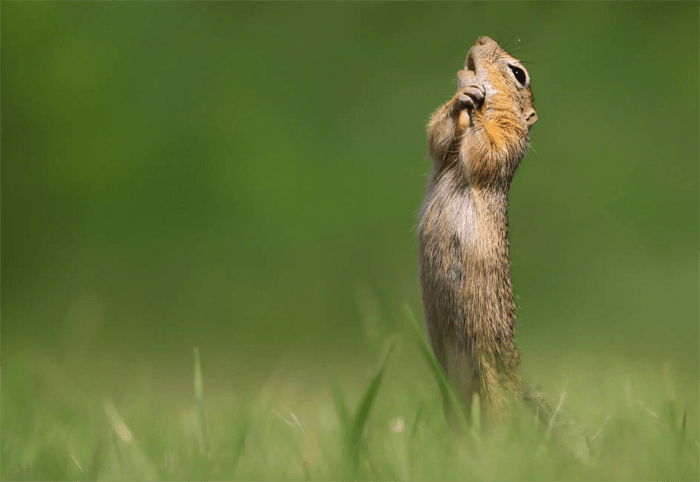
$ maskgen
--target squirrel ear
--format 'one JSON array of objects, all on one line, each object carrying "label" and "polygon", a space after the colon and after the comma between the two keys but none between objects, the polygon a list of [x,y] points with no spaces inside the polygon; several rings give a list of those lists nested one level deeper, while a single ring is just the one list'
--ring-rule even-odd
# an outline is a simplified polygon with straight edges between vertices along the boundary
[{"label": "squirrel ear", "polygon": [[527,125],[531,127],[533,125],[537,122],[538,118],[538,117],[534,109],[531,109],[525,113],[525,117]]}]

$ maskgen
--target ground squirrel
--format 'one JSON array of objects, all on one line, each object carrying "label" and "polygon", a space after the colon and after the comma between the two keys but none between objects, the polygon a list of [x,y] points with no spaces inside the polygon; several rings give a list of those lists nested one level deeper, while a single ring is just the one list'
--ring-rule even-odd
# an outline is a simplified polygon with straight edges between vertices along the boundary
[{"label": "ground squirrel", "polygon": [[469,409],[474,394],[478,393],[483,407],[490,419],[502,417],[508,393],[522,400],[523,391],[518,370],[518,355],[514,343],[514,306],[508,234],[508,194],[513,176],[528,148],[530,129],[537,120],[528,72],[521,64],[489,37],[480,37],[469,51],[464,69],[458,72],[457,94],[435,113],[428,126],[429,151],[433,161],[433,169],[418,228],[420,272],[423,304],[431,346],[453,386]]}]

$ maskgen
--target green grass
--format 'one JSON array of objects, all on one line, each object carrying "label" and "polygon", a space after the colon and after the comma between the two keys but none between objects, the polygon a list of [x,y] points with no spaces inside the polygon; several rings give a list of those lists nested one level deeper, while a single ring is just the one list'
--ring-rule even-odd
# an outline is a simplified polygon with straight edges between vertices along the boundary
[{"label": "green grass", "polygon": [[[283,370],[258,389],[222,394],[208,380],[206,351],[194,350],[194,386],[185,397],[155,392],[143,383],[122,389],[123,395],[111,400],[74,381],[58,367],[44,364],[42,370],[29,370],[30,363],[15,363],[2,377],[2,480],[335,480],[340,479],[387,480],[698,480],[698,409],[693,390],[667,370],[631,369],[625,365],[607,367],[608,378],[588,387],[568,389],[566,397],[554,393],[549,396],[566,413],[570,403],[588,437],[592,456],[589,463],[580,463],[551,433],[553,423],[542,423],[536,414],[513,412],[499,434],[482,434],[477,423],[469,424],[462,413],[459,423],[467,437],[461,437],[447,427],[443,414],[443,396],[459,407],[414,318],[413,332],[398,333],[376,352],[376,360],[356,364],[361,384],[338,377],[334,383],[316,379],[311,366],[304,373]],[[575,371],[583,377],[592,376],[589,367]],[[600,386],[611,387],[598,397]]]}]

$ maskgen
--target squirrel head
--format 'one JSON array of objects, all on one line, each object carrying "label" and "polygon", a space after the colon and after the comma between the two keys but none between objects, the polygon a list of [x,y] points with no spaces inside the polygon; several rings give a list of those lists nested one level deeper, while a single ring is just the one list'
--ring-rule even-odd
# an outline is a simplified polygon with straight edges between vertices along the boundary
[{"label": "squirrel head", "polygon": [[482,36],[478,38],[475,44],[470,50],[465,62],[465,69],[458,72],[458,91],[469,85],[478,85],[483,88],[484,96],[483,103],[474,109],[469,120],[466,134],[471,138],[472,151],[471,160],[477,164],[470,166],[472,177],[485,177],[495,181],[494,175],[499,178],[511,179],[528,147],[530,130],[537,120],[529,74],[521,62],[514,58],[489,37]]}]

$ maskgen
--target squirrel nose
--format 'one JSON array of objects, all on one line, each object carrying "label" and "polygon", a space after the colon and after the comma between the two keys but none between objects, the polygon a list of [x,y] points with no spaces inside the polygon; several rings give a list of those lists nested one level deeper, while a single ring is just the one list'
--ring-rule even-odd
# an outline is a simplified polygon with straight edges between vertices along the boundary
[{"label": "squirrel nose", "polygon": [[482,36],[477,39],[476,44],[477,45],[481,46],[492,42],[494,41],[490,38],[486,36]]}]

